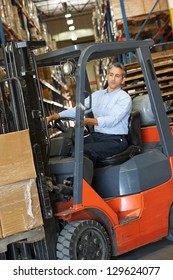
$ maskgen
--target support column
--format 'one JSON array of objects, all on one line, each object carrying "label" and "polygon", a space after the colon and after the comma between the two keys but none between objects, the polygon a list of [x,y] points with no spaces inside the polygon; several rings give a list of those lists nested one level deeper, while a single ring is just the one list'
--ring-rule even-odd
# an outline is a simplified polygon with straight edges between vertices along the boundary
[{"label": "support column", "polygon": [[[129,32],[127,19],[126,14],[124,3],[124,0],[120,0],[120,5],[123,19],[124,27],[124,29],[127,42],[128,41],[130,40],[130,36]],[[133,53],[130,52],[129,54],[130,62],[132,63],[134,62]]]},{"label": "support column", "polygon": [[173,30],[173,0],[168,0],[168,4],[170,13],[170,19],[172,27]]},{"label": "support column", "polygon": [[0,18],[0,39],[2,44],[4,45],[5,43],[5,38],[3,28],[2,21]]}]

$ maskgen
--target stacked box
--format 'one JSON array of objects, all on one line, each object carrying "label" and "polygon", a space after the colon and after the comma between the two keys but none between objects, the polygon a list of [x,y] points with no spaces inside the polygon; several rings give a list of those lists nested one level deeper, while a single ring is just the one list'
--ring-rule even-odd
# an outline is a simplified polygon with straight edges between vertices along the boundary
[{"label": "stacked box", "polygon": [[43,98],[47,99],[48,100],[52,100],[52,92],[49,88],[45,87],[44,89],[43,87]]},{"label": "stacked box", "polygon": [[11,235],[18,233],[24,232],[38,227],[42,225],[42,219],[39,202],[37,190],[36,183],[35,179],[29,179],[27,180],[23,180],[19,182],[14,183],[2,186],[0,186],[0,224],[1,222],[0,229],[0,238],[4,238]]},{"label": "stacked box", "polygon": [[37,9],[35,3],[31,0],[25,0],[25,4],[24,2],[23,5],[25,8],[28,14],[33,21],[37,29],[40,31],[40,25],[38,16],[37,11]]},{"label": "stacked box", "polygon": [[[163,11],[169,9],[168,5],[168,1],[163,0],[159,0],[159,1],[154,10],[154,12],[161,11]],[[143,0],[144,5],[145,13],[150,13],[150,12],[154,5],[156,1],[157,0],[145,0],[145,1]]]},{"label": "stacked box", "polygon": [[[137,0],[139,1],[133,0],[124,0],[124,5],[127,19],[129,17],[133,17],[143,15],[150,13],[156,1],[154,0]],[[120,1],[118,0],[110,0],[111,9],[115,20],[120,19],[122,19],[122,14],[121,10]],[[156,6],[153,12],[163,11],[169,9],[167,1],[163,0],[160,0]]]},{"label": "stacked box", "polygon": [[4,68],[0,67],[0,80],[5,78],[6,77],[6,73],[4,69]]},{"label": "stacked box", "polygon": [[43,223],[38,194],[36,182],[36,175],[32,152],[30,141],[29,132],[28,130],[21,131],[10,133],[0,135],[0,155],[1,153],[0,162],[0,238],[4,238],[11,235],[18,233],[24,232],[41,226]]},{"label": "stacked box", "polygon": [[0,9],[0,17],[3,23],[5,23],[8,28],[12,28],[13,24],[13,16],[11,2],[10,0],[1,0]]},{"label": "stacked box", "polygon": [[27,33],[25,28],[25,31],[22,27],[18,12],[18,10],[17,6],[12,6],[11,8],[13,16],[13,21],[12,28],[11,28],[13,31],[15,35],[19,40],[23,41],[27,41],[29,39],[28,37],[28,33]]},{"label": "stacked box", "polygon": [[[0,17],[5,27],[8,31],[6,37],[6,41],[10,41],[15,39],[22,41],[30,41],[45,40],[46,42],[46,46],[33,51],[37,55],[45,53],[50,49],[56,49],[56,42],[52,40],[52,36],[47,32],[47,25],[42,23],[40,27],[40,23],[35,3],[31,0],[20,0],[21,7],[18,4],[18,2],[12,4],[12,0],[0,0]],[[18,12],[19,8],[23,15],[23,19],[22,24]],[[31,25],[28,31],[28,19]],[[43,26],[44,25],[44,29]]]}]

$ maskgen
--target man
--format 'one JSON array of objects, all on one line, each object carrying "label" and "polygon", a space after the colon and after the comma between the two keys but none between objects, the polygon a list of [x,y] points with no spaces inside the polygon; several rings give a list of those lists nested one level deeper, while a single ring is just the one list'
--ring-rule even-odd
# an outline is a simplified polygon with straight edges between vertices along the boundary
[{"label": "man", "polygon": [[[92,95],[92,107],[90,111],[92,111],[94,118],[84,118],[84,125],[94,125],[94,131],[89,136],[84,138],[84,154],[90,158],[95,166],[97,161],[121,152],[128,147],[128,143],[126,137],[128,133],[128,121],[131,111],[132,104],[130,96],[124,91],[121,88],[125,81],[126,74],[124,66],[117,62],[108,66],[107,82],[108,86],[106,89],[96,91]],[[70,109],[47,117],[47,121],[48,123],[53,120],[62,117],[75,117],[75,107]],[[89,96],[85,100],[85,104],[86,108],[89,108]]]}]

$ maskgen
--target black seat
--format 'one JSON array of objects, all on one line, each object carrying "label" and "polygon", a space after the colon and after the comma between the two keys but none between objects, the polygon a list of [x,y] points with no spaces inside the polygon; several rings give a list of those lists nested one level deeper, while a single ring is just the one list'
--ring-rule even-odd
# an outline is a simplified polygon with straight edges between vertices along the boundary
[{"label": "black seat", "polygon": [[118,165],[126,161],[131,158],[137,154],[141,153],[142,149],[141,127],[141,122],[140,113],[137,111],[133,111],[130,116],[129,119],[129,126],[128,124],[129,130],[128,135],[127,137],[129,145],[127,149],[122,152],[98,161],[96,164],[96,167],[101,167],[111,165]]}]

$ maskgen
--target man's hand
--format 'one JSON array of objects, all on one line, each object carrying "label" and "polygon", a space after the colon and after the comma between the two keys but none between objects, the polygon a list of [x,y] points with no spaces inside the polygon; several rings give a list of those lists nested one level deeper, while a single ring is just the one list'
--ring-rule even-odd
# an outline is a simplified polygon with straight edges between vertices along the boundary
[{"label": "man's hand", "polygon": [[46,117],[47,125],[52,121],[61,117],[60,116],[59,114],[54,114]]},{"label": "man's hand", "polygon": [[95,118],[84,118],[84,126],[89,125],[98,125],[98,120]]}]

